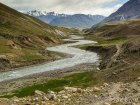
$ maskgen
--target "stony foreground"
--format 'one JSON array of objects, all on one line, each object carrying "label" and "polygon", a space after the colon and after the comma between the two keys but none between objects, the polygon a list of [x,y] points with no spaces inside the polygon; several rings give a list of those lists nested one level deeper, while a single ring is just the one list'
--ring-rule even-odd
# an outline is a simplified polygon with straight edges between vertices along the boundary
[{"label": "stony foreground", "polygon": [[22,98],[20,98],[14,97],[10,99],[2,98],[0,100],[0,105],[140,105],[140,81],[134,81],[136,82],[128,83],[113,83],[107,84],[109,83],[104,83],[103,85],[95,87],[89,87],[85,89],[78,88],[72,87],[64,87],[64,90],[57,92],[50,91],[47,93],[37,90],[35,91],[34,96],[30,96]]}]

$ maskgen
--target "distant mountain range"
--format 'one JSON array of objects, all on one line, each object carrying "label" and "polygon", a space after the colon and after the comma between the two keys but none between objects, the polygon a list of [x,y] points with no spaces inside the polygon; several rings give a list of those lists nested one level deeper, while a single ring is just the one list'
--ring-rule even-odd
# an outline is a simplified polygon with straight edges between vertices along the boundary
[{"label": "distant mountain range", "polygon": [[33,10],[35,11],[31,11],[27,12],[27,14],[35,17],[51,25],[58,26],[62,26],[76,28],[88,28],[95,24],[99,23],[100,22],[104,19],[105,19],[105,17],[101,15],[93,15],[77,14],[72,15],[64,14],[58,14],[54,12],[48,12],[50,13],[44,12],[40,12],[42,11]]},{"label": "distant mountain range", "polygon": [[80,14],[76,14],[74,15],[69,15],[71,16],[57,18],[50,22],[51,25],[58,26],[63,26],[77,28],[89,28],[93,25],[98,23],[102,21],[105,17],[100,15],[88,15]]},{"label": "distant mountain range", "polygon": [[140,0],[130,0],[126,3],[114,13],[110,15],[110,16],[105,19],[105,21],[110,22],[112,21],[125,20],[136,18],[140,18]]}]

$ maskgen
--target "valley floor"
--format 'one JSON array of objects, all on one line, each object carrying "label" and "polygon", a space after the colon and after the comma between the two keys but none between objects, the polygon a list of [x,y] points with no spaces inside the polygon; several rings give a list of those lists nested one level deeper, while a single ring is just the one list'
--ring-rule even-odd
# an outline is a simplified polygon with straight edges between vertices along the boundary
[{"label": "valley floor", "polygon": [[102,39],[101,44],[98,39],[99,43],[95,45],[77,46],[83,49],[94,51],[98,52],[100,55],[102,60],[100,64],[100,69],[96,66],[92,64],[86,64],[80,65],[70,68],[63,70],[56,71],[44,73],[39,75],[30,76],[26,78],[6,82],[2,84],[0,88],[2,93],[1,94],[0,105],[7,105],[10,103],[22,105],[28,104],[30,105],[34,104],[45,105],[140,105],[140,76],[139,44],[139,38],[140,37],[136,36],[131,39],[127,38],[129,41],[123,38],[118,38]]}]

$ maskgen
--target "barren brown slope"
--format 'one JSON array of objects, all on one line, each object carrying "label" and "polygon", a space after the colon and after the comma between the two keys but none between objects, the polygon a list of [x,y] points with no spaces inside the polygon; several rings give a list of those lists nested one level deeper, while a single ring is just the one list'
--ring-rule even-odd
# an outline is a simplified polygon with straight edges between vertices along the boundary
[{"label": "barren brown slope", "polygon": [[102,24],[101,25],[93,28],[89,30],[88,34],[92,34],[96,33],[97,35],[97,33],[101,36],[127,36],[131,34],[132,35],[139,35],[140,31],[139,29],[140,25],[140,20],[138,19],[134,19],[136,20],[122,21],[121,21],[117,23],[111,24],[112,23]]}]

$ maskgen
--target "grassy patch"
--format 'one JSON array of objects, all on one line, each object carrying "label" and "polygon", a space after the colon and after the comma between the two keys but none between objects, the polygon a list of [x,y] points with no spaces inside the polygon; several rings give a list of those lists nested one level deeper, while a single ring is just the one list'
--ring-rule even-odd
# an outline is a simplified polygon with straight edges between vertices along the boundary
[{"label": "grassy patch", "polygon": [[113,37],[115,36],[109,37],[104,37],[97,35],[99,34],[96,35],[97,34],[89,36],[88,35],[87,39],[92,40],[94,40],[98,42],[98,43],[94,45],[99,46],[105,46],[118,44],[122,44],[126,42],[127,40],[128,42],[128,38],[125,36],[121,37],[119,36],[115,37],[117,36]]},{"label": "grassy patch", "polygon": [[26,61],[39,60],[46,59],[42,56],[40,55],[30,54],[26,55],[28,54],[22,56],[19,58]]},{"label": "grassy patch", "polygon": [[126,42],[127,40],[127,38],[125,37],[116,37],[110,38],[106,38],[102,39],[104,38],[100,38],[98,39],[95,35],[93,39],[92,37],[92,40],[95,40],[99,43],[94,44],[90,44],[75,46],[82,49],[85,49],[90,46],[107,46],[111,45],[122,44]]},{"label": "grassy patch", "polygon": [[99,42],[96,44],[94,45],[103,46],[114,45],[118,44],[122,44],[126,42],[127,40],[127,38],[125,37],[115,37],[113,38],[109,38]]},{"label": "grassy patch", "polygon": [[38,52],[42,51],[43,50],[38,50],[26,49],[22,49],[23,54],[19,56],[17,56],[19,57],[15,59],[20,61],[24,60],[25,61],[40,60],[45,59],[45,57]]},{"label": "grassy patch", "polygon": [[47,92],[49,90],[58,91],[62,90],[64,86],[74,86],[83,88],[86,87],[97,84],[98,83],[96,78],[95,77],[94,72],[88,72],[84,73],[81,73],[75,74],[68,76],[66,76],[60,79],[50,80],[45,83],[41,84],[39,84],[31,86],[26,87],[19,90],[16,90],[12,92],[12,95],[7,95],[2,97],[7,97],[9,98],[14,96],[21,97],[32,95],[33,95],[35,90],[39,90],[45,92]]}]

